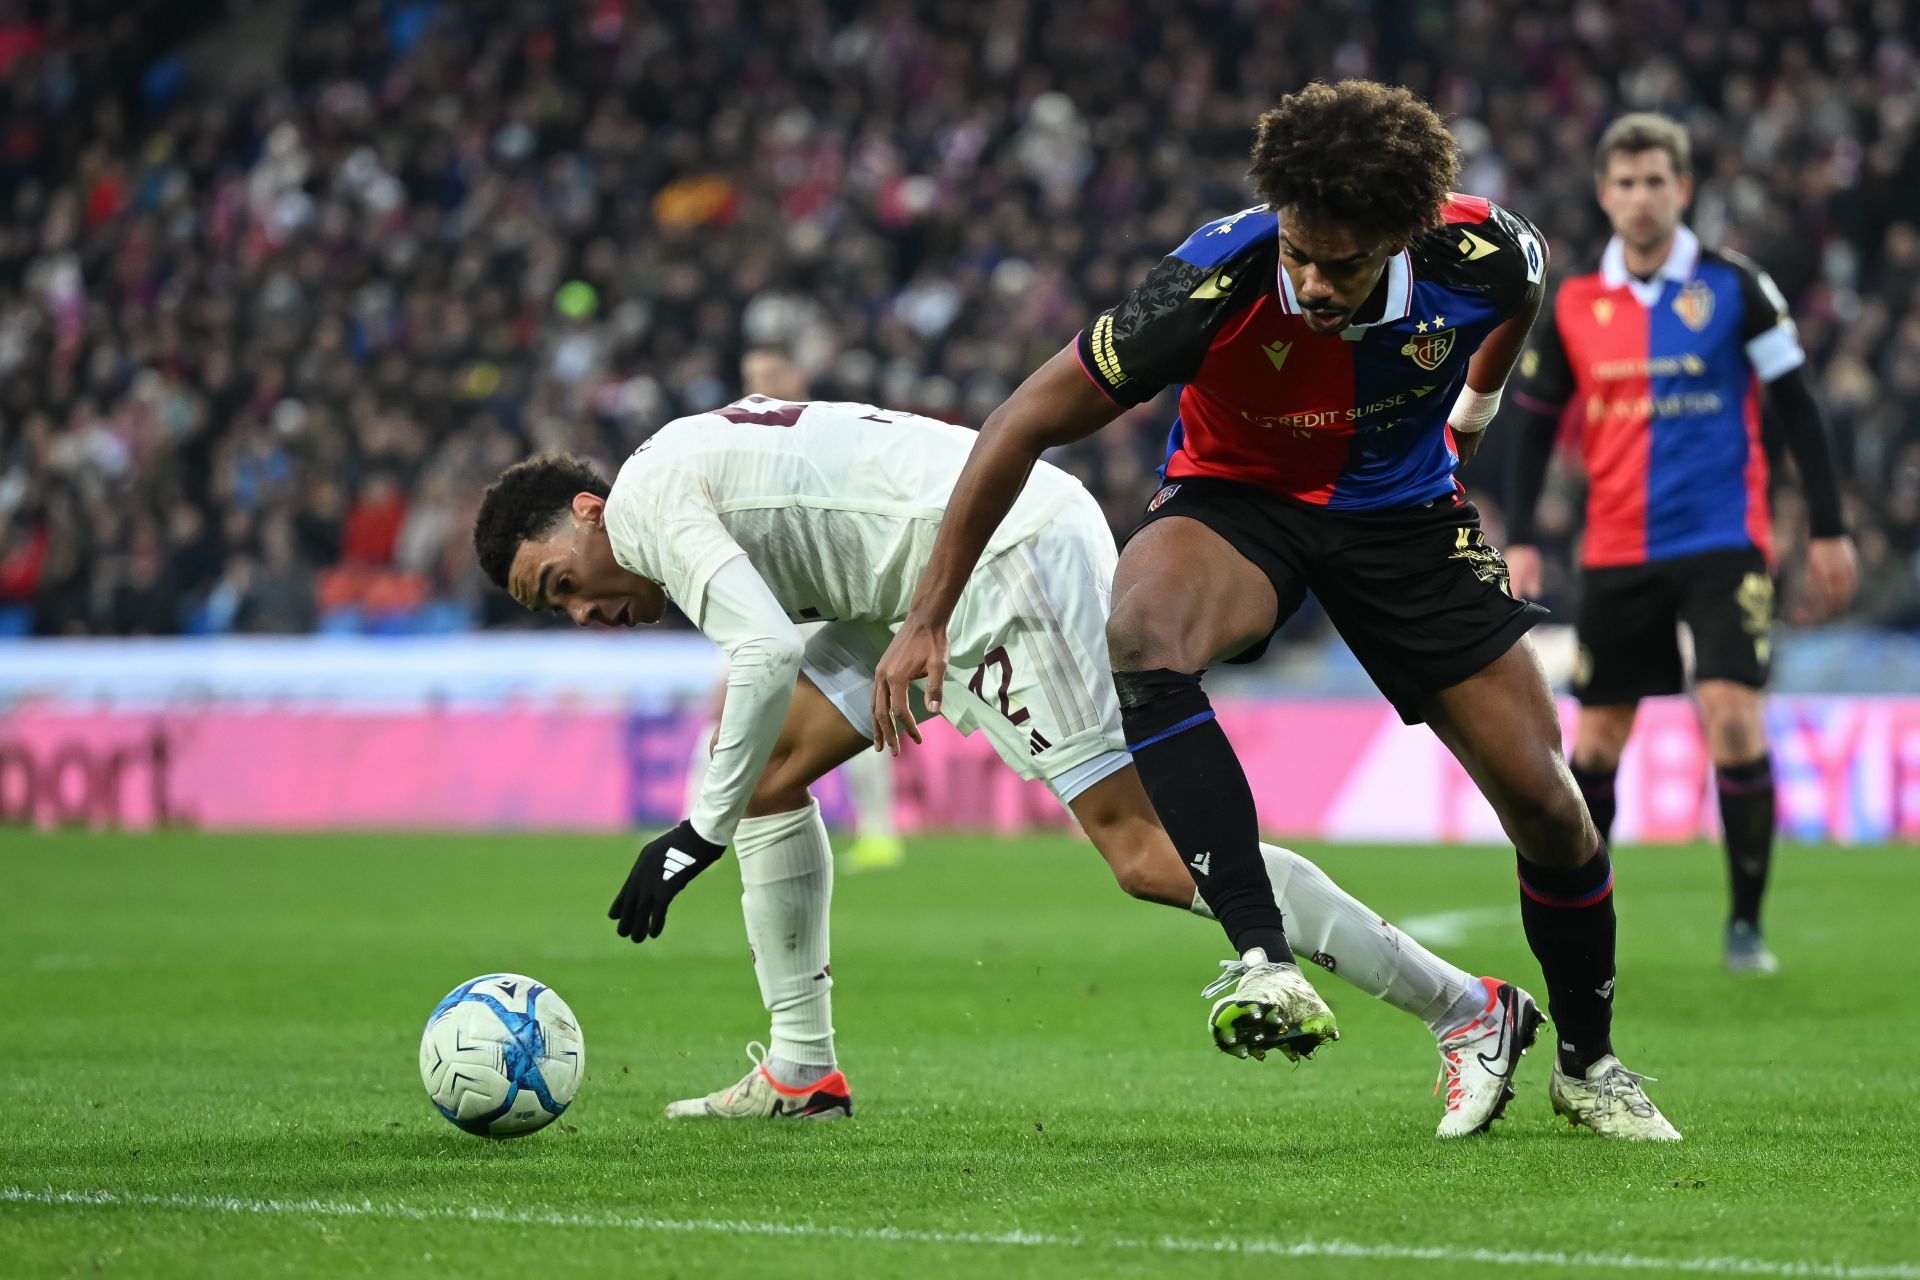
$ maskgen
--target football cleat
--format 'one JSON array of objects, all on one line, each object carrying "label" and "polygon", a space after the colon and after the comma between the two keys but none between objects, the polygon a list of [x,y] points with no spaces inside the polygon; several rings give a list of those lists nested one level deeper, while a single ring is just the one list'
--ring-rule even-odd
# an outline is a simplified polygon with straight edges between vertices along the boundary
[{"label": "football cleat", "polygon": [[829,1120],[851,1117],[852,1109],[849,1086],[843,1074],[836,1068],[807,1086],[793,1087],[778,1083],[765,1069],[765,1048],[756,1042],[749,1045],[746,1053],[754,1066],[737,1084],[703,1097],[671,1102],[664,1111],[668,1118],[716,1118]]},{"label": "football cleat", "polygon": [[1515,1094],[1512,1082],[1519,1060],[1535,1042],[1544,1018],[1534,1000],[1525,990],[1490,976],[1482,980],[1488,994],[1487,1005],[1474,1019],[1440,1037],[1441,1072],[1434,1092],[1445,1092],[1445,1112],[1435,1134],[1440,1138],[1453,1138],[1488,1131]]},{"label": "football cleat", "polygon": [[1629,1071],[1613,1056],[1608,1054],[1590,1066],[1583,1079],[1566,1074],[1556,1059],[1549,1090],[1553,1108],[1575,1127],[1586,1126],[1602,1136],[1641,1141],[1680,1141],[1683,1136],[1665,1118],[1641,1089],[1641,1080],[1650,1079]]},{"label": "football cleat", "polygon": [[845,860],[845,870],[850,873],[892,869],[904,863],[905,843],[899,836],[858,836],[848,848]]},{"label": "football cleat", "polygon": [[1725,933],[1724,956],[1726,969],[1730,972],[1770,975],[1778,972],[1779,962],[1767,947],[1763,937],[1755,925],[1742,921],[1735,921],[1728,925]]},{"label": "football cleat", "polygon": [[1251,948],[1239,960],[1222,962],[1223,974],[1202,991],[1205,997],[1220,995],[1209,1015],[1209,1031],[1220,1050],[1236,1057],[1262,1059],[1275,1048],[1293,1062],[1310,1056],[1321,1044],[1339,1038],[1335,1016],[1295,964],[1270,962],[1262,948]]}]

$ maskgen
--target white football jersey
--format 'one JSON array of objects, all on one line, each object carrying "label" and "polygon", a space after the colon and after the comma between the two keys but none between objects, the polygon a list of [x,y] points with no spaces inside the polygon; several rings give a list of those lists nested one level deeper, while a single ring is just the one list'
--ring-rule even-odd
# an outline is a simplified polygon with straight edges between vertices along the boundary
[{"label": "white football jersey", "polygon": [[[642,445],[621,468],[606,505],[606,521],[615,557],[627,569],[662,584],[669,598],[697,621],[707,583],[716,569],[743,552],[793,621],[858,620],[892,623],[903,618],[933,545],[950,493],[976,438],[974,431],[929,418],[857,403],[783,401],[751,395],[714,411],[673,420]],[[1038,463],[1007,517],[993,535],[982,558],[992,558],[1040,530],[1082,488],[1075,478],[1045,462]]]}]

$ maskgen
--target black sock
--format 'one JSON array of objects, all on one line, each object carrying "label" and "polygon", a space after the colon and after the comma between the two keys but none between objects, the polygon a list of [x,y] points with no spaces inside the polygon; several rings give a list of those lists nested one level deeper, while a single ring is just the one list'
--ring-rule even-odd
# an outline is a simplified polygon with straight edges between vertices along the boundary
[{"label": "black sock", "polygon": [[1200,675],[1158,670],[1115,674],[1129,750],[1149,798],[1208,906],[1239,953],[1258,946],[1276,963],[1292,960],[1278,905],[1259,849],[1256,811],[1249,783],[1200,685]]},{"label": "black sock", "polygon": [[1576,762],[1571,767],[1571,772],[1602,842],[1610,844],[1617,807],[1615,787],[1617,768],[1604,770],[1585,768]]},{"label": "black sock", "polygon": [[1558,1056],[1563,1071],[1581,1077],[1592,1063],[1612,1052],[1610,1037],[1611,1009],[1615,972],[1615,917],[1610,863],[1604,843],[1592,859],[1577,868],[1563,870],[1543,867],[1517,855],[1524,932],[1545,976],[1550,1012],[1558,1034]]},{"label": "black sock", "polygon": [[1731,885],[1731,920],[1749,924],[1758,930],[1761,904],[1769,873],[1776,818],[1776,790],[1769,757],[1765,756],[1751,762],[1717,769],[1717,785]]}]

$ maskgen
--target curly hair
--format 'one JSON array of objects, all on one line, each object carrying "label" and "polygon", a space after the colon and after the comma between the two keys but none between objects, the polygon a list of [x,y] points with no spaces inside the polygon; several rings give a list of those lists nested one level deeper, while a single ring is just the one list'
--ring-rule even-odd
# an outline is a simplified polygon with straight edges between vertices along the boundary
[{"label": "curly hair", "polygon": [[1400,245],[1441,222],[1441,208],[1460,171],[1456,143],[1436,111],[1409,90],[1351,78],[1331,85],[1316,82],[1284,98],[1258,120],[1249,177],[1256,192],[1274,211],[1290,207],[1307,222],[1349,225]]},{"label": "curly hair", "polygon": [[477,557],[484,572],[493,583],[505,590],[512,561],[524,540],[545,538],[568,512],[575,495],[585,492],[606,499],[611,487],[589,463],[566,454],[549,454],[526,459],[508,468],[486,489],[474,522],[473,540]]}]

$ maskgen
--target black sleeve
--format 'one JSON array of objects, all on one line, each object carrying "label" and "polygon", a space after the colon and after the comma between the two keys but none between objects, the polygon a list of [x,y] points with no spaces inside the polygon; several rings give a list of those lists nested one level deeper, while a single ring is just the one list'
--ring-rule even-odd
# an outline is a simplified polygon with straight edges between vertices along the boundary
[{"label": "black sleeve", "polygon": [[1447,221],[1420,234],[1413,247],[1422,277],[1433,283],[1486,295],[1499,322],[1519,314],[1540,298],[1546,281],[1549,252],[1545,238],[1528,219],[1488,202],[1486,215],[1478,221]]},{"label": "black sleeve", "polygon": [[1794,369],[1767,383],[1767,393],[1800,474],[1801,483],[1808,510],[1810,535],[1817,538],[1837,537],[1846,533],[1832,459],[1820,412],[1803,367]]},{"label": "black sleeve", "polygon": [[1489,218],[1477,229],[1480,235],[1495,243],[1511,247],[1511,253],[1486,254],[1485,264],[1494,270],[1494,292],[1503,318],[1511,317],[1540,300],[1544,292],[1549,258],[1548,243],[1538,227],[1525,217],[1497,205],[1491,205]]},{"label": "black sleeve", "polygon": [[1551,299],[1533,324],[1528,341],[1509,384],[1510,400],[1520,408],[1557,417],[1575,391],[1575,377],[1559,330],[1557,307]]},{"label": "black sleeve", "polygon": [[1742,311],[1740,337],[1748,362],[1763,383],[1771,384],[1804,364],[1806,358],[1784,296],[1769,275],[1754,262],[1737,253],[1722,250],[1719,255],[1735,269],[1739,279]]},{"label": "black sleeve", "polygon": [[1205,358],[1213,338],[1227,317],[1256,297],[1263,274],[1258,262],[1274,257],[1270,252],[1245,254],[1218,266],[1200,266],[1171,255],[1161,261],[1120,303],[1102,313],[1078,335],[1077,350],[1084,371],[1111,400],[1129,406],[1147,402],[1167,386],[1189,380]]},{"label": "black sleeve", "polygon": [[1732,250],[1721,250],[1720,255],[1735,268],[1740,282],[1743,316],[1740,336],[1743,344],[1782,324],[1791,323],[1786,299],[1768,273],[1752,260]]},{"label": "black sleeve", "polygon": [[1559,414],[1528,407],[1508,399],[1501,408],[1493,428],[1513,434],[1507,481],[1506,507],[1509,545],[1532,545],[1536,537],[1536,514],[1558,435]]}]

